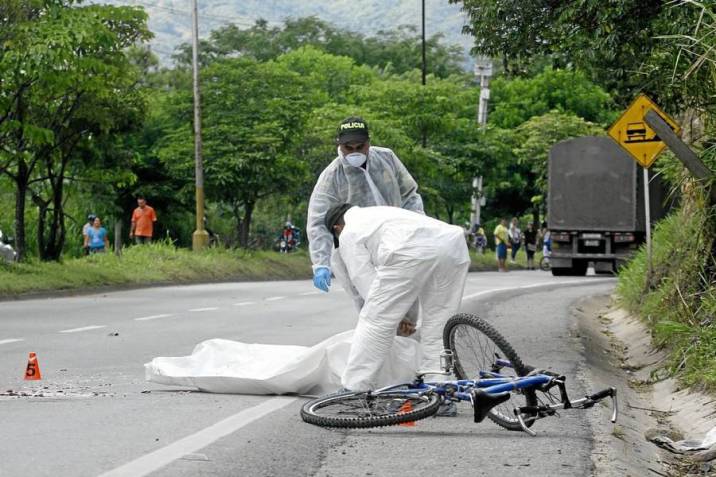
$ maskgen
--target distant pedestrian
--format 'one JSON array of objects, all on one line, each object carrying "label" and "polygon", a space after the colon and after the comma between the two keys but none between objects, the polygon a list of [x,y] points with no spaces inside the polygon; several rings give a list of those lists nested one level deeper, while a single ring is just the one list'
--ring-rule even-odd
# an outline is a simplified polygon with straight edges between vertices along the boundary
[{"label": "distant pedestrian", "polygon": [[87,229],[87,233],[85,237],[84,246],[90,254],[95,253],[104,253],[109,247],[109,242],[107,230],[101,226],[101,219],[96,216],[91,227]]},{"label": "distant pedestrian", "polygon": [[84,256],[89,254],[89,247],[86,245],[87,241],[87,233],[88,229],[92,227],[96,216],[95,214],[89,214],[87,218],[87,223],[84,224],[82,230],[82,238]]},{"label": "distant pedestrian", "polygon": [[135,243],[139,244],[150,243],[153,235],[153,226],[157,219],[155,211],[151,206],[147,205],[146,200],[144,196],[138,196],[137,199],[138,207],[134,209],[131,219],[131,227],[129,237],[135,239]]},{"label": "distant pedestrian", "polygon": [[478,223],[475,224],[474,241],[474,246],[478,253],[484,254],[484,251],[487,247],[487,238],[484,231],[483,227]]},{"label": "distant pedestrian", "polygon": [[520,248],[523,239],[521,230],[519,226],[517,218],[513,218],[510,225],[508,233],[509,233],[509,240],[511,251],[511,263],[515,263],[515,259],[518,251]]},{"label": "distant pedestrian", "polygon": [[509,237],[506,219],[501,219],[499,223],[494,230],[494,236],[496,248],[496,255],[498,267],[498,271],[503,272],[507,272],[507,267],[506,263],[507,255],[507,248],[509,241]]},{"label": "distant pedestrian", "polygon": [[543,245],[542,250],[543,248],[543,256],[549,261],[551,254],[552,247],[551,234],[550,230],[548,229],[547,222],[542,222],[542,228],[540,234]]},{"label": "distant pedestrian", "polygon": [[534,256],[537,249],[537,231],[532,222],[527,223],[527,228],[523,235],[524,239],[525,249],[527,257],[527,266],[528,270],[535,270],[534,261]]}]

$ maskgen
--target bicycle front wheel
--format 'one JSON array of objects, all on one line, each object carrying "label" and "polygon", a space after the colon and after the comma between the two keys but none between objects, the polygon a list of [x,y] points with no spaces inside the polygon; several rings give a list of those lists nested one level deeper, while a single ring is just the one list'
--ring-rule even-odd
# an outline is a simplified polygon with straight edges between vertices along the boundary
[{"label": "bicycle front wheel", "polygon": [[[529,371],[507,340],[489,324],[475,315],[467,314],[457,314],[449,319],[444,329],[443,338],[445,348],[452,351],[455,375],[460,379],[476,380],[480,378],[480,371],[497,372],[502,376],[513,377],[525,376]],[[510,399],[504,403],[494,407],[487,416],[491,420],[501,426],[510,430],[523,430],[513,410],[517,407],[537,405],[537,398],[534,389],[524,389],[519,391],[512,391]],[[531,426],[534,421],[534,416],[522,416],[527,426]],[[502,367],[496,360],[507,360],[511,363],[511,367]],[[517,402],[524,400],[524,403]]]},{"label": "bicycle front wheel", "polygon": [[400,390],[390,390],[383,392],[376,393],[362,392],[345,392],[324,396],[308,402],[302,407],[301,416],[305,422],[325,427],[348,428],[366,428],[388,426],[415,421],[429,417],[436,413],[440,404],[440,396],[432,392],[423,394],[413,393]]}]

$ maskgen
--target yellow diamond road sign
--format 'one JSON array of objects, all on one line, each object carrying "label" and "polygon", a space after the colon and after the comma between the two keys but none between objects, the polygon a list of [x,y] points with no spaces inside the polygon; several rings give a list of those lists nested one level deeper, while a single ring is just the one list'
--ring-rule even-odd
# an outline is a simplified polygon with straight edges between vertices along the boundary
[{"label": "yellow diamond road sign", "polygon": [[623,148],[632,155],[639,164],[646,168],[651,166],[661,151],[665,148],[665,144],[643,119],[649,109],[653,110],[679,135],[681,127],[644,94],[640,94],[609,129],[608,134]]}]

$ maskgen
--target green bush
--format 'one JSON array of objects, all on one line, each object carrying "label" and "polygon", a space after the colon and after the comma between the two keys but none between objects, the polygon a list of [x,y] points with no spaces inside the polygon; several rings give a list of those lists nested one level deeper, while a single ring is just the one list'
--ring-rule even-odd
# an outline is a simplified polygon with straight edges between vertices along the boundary
[{"label": "green bush", "polygon": [[656,226],[653,235],[653,273],[647,280],[647,258],[644,246],[620,274],[617,290],[622,306],[640,316],[652,330],[655,345],[669,349],[670,359],[666,368],[669,375],[679,377],[685,385],[694,385],[711,390],[716,390],[716,299],[716,290],[714,280],[714,259],[711,255],[711,248],[714,241],[714,210],[707,208],[700,199],[672,214]]}]

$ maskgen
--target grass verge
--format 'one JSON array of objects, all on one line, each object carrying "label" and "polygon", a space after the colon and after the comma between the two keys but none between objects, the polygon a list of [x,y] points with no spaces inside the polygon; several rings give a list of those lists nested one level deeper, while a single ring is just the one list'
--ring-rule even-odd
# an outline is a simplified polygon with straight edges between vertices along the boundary
[{"label": "grass verge", "polygon": [[149,245],[124,248],[121,258],[111,254],[97,254],[87,257],[69,259],[62,262],[31,262],[8,265],[0,263],[0,296],[14,296],[30,293],[112,286],[129,286],[145,284],[174,284],[234,280],[283,280],[310,277],[312,272],[308,254],[304,251],[291,254],[281,254],[269,251],[249,251],[212,248],[196,253],[164,243],[154,243]]},{"label": "grass verge", "polygon": [[[46,262],[34,261],[9,265],[0,261],[0,297],[10,297],[31,294],[70,290],[164,284],[181,284],[218,281],[276,280],[309,279],[312,275],[311,263],[307,251],[303,250],[290,254],[281,254],[271,251],[252,251],[211,248],[197,254],[160,241],[149,245],[124,248],[121,258],[111,254],[98,254],[87,257],[67,259],[61,262]],[[471,271],[496,271],[494,252],[487,251],[483,254],[471,253]],[[509,265],[511,269],[526,269],[526,257],[522,252],[517,255],[517,263]]]},{"label": "grass verge", "polygon": [[716,392],[716,285],[712,245],[716,236],[715,230],[714,210],[705,206],[702,197],[668,217],[657,225],[654,231],[652,259],[653,274],[647,280],[647,261],[646,252],[643,248],[620,274],[617,291],[622,306],[641,317],[651,329],[654,343],[670,351],[670,358],[665,368],[667,375],[678,377],[683,384],[712,392]]}]

